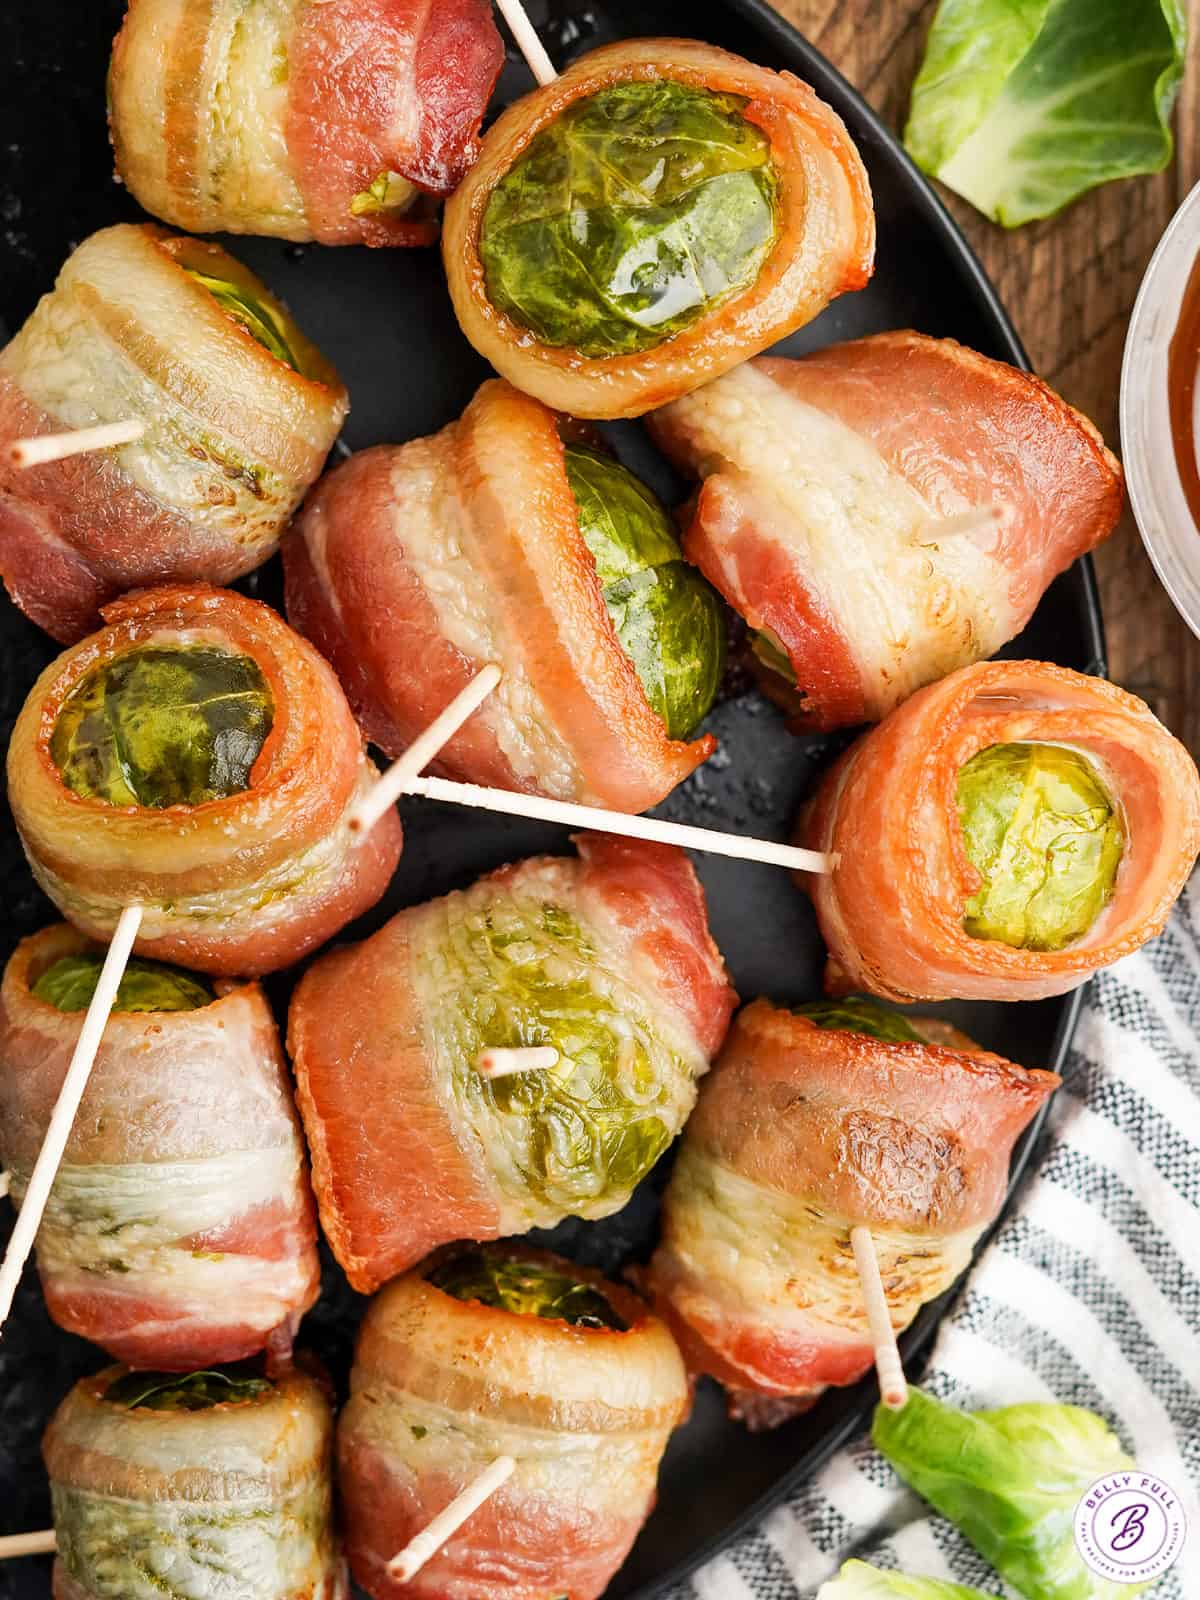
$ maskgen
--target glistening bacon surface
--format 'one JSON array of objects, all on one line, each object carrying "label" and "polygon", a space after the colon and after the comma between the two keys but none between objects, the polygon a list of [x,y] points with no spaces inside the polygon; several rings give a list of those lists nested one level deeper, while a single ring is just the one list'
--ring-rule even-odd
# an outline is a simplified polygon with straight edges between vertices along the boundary
[{"label": "glistening bacon surface", "polygon": [[[670,848],[584,834],[578,860],[535,858],[486,877],[470,889],[402,912],[364,944],[325,955],[307,971],[292,1001],[288,1036],[324,1231],[354,1287],[368,1292],[439,1245],[455,1239],[485,1240],[556,1223],[565,1215],[604,1216],[620,1208],[644,1172],[677,1133],[695,1101],[695,1083],[723,1038],[735,998],[708,932],[703,894],[685,855]],[[473,1066],[483,1047],[550,1042],[563,1052],[559,1068],[490,1083]]]},{"label": "glistening bacon surface", "polygon": [[484,664],[494,660],[505,672],[500,686],[442,752],[437,766],[455,778],[639,812],[657,803],[716,748],[711,735],[689,742],[669,738],[614,630],[566,475],[558,417],[502,380],[485,383],[460,419],[431,438],[362,452],[329,473],[310,498],[284,546],[288,617],[332,662],[369,738],[390,754],[399,754]]},{"label": "glistening bacon surface", "polygon": [[[1021,1001],[1064,993],[1159,933],[1200,851],[1200,778],[1188,753],[1141,701],[1112,684],[1046,663],[999,661],[967,667],[920,691],[855,744],[827,775],[798,828],[804,843],[833,853],[832,871],[807,880],[830,957],[827,984],[836,993],[859,989],[897,1000],[955,997]],[[958,771],[974,754],[991,745],[1027,741],[1067,745],[1091,760],[1121,812],[1126,840],[1112,898],[1083,937],[1059,951],[1027,950],[968,936],[962,910],[981,882],[965,853],[956,801]]]},{"label": "glistening bacon surface", "polygon": [[[1026,624],[1051,579],[1112,532],[1124,502],[1122,470],[1092,425],[1039,380],[949,341],[896,331],[832,347],[800,359],[761,357],[665,408],[650,420],[654,437],[682,470],[703,479],[685,542],[686,552],[754,629],[769,628],[789,657],[798,690],[771,674],[769,686],[805,729],[827,729],[882,717],[920,686],[994,652]],[[937,520],[1000,507],[1001,522],[968,532],[938,534]]]},{"label": "glistening bacon surface", "polygon": [[[272,1014],[257,985],[233,986],[204,1008],[170,1013],[114,1013],[110,1018],[38,1236],[38,1262],[48,1309],[59,1325],[100,1345],[116,1358],[143,1367],[185,1371],[250,1356],[268,1345],[285,1355],[302,1313],[316,1300],[319,1281],[314,1210],[287,1071]],[[60,959],[92,948],[74,929],[58,924],[22,942],[8,964],[0,992],[0,1161],[11,1171],[18,1201],[35,1162],[80,1029],[84,1013],[60,1011],[31,992],[40,975]]]},{"label": "glistening bacon surface", "polygon": [[[352,1571],[373,1600],[542,1600],[550,1594],[597,1600],[623,1560],[654,1502],[658,1463],[671,1431],[687,1412],[688,1394],[683,1364],[667,1331],[635,1296],[588,1271],[546,1256],[547,1261],[600,1290],[627,1325],[625,1331],[583,1327],[456,1300],[413,1272],[391,1284],[372,1302],[361,1330],[351,1381],[353,1394],[338,1424],[339,1475]],[[386,1562],[499,1453],[515,1457],[517,1470],[406,1587],[385,1573]],[[542,1254],[521,1249],[522,1261]]]},{"label": "glistening bacon surface", "polygon": [[[171,581],[231,582],[269,558],[292,511],[319,473],[349,405],[334,369],[287,323],[300,372],[262,347],[180,263],[231,283],[283,316],[263,285],[217,246],[175,238],[152,226],[119,225],[92,235],[67,259],[58,280],[0,356],[0,573],[20,609],[62,642],[74,642],[99,623],[99,607],[129,589]],[[11,440],[132,418],[146,425],[140,440],[20,471],[8,464],[3,446]]]},{"label": "glistening bacon surface", "polygon": [[[375,772],[335,676],[319,655],[268,607],[229,591],[173,586],[129,597],[105,609],[106,627],[53,661],[33,687],[15,727],[8,754],[9,797],[34,876],[70,921],[91,937],[107,940],[124,905],[136,901],[146,907],[137,952],[226,975],[259,974],[291,964],[377,901],[395,868],[402,842],[398,815],[390,810],[361,843],[345,820],[354,800],[372,784]],[[250,789],[200,805],[156,809],[111,805],[67,790],[50,754],[50,740],[64,699],[91,668],[132,647],[204,644],[251,657],[261,671],[273,698],[273,726],[250,773]]]},{"label": "glistening bacon surface", "polygon": [[55,1600],[100,1600],[153,1594],[167,1600],[211,1600],[237,1593],[253,1594],[256,1600],[346,1600],[347,1588],[334,1537],[331,1476],[332,1418],[325,1394],[314,1379],[294,1370],[251,1397],[198,1410],[167,1410],[113,1403],[103,1397],[125,1370],[114,1366],[77,1384],[58,1408],[43,1438],[43,1454],[50,1481],[58,1548],[53,1580]]},{"label": "glistening bacon surface", "polygon": [[662,1242],[644,1277],[657,1307],[679,1339],[690,1369],[716,1377],[729,1388],[731,1408],[755,1426],[777,1422],[829,1385],[853,1383],[869,1369],[873,1356],[849,1235],[855,1225],[871,1228],[895,1328],[902,1329],[964,1270],[975,1241],[1004,1201],[1011,1146],[1059,1080],[1051,1073],[1027,1070],[986,1052],[921,1043],[885,1043],[863,1034],[827,1029],[759,999],[740,1014],[692,1115],[664,1202]]},{"label": "glistening bacon surface", "polygon": [[[464,334],[496,370],[526,392],[574,416],[615,418],[640,415],[696,388],[808,322],[839,294],[862,287],[870,277],[874,256],[874,214],[866,172],[841,120],[808,86],[787,73],[776,74],[714,47],[685,39],[641,39],[615,43],[579,57],[558,79],[513,103],[487,132],[480,159],[447,204],[443,245],[449,287]],[[655,349],[632,355],[586,358],[573,349],[544,346],[489,301],[479,249],[480,230],[491,193],[535,136],[573,102],[616,84],[664,79],[747,99],[745,116],[768,136],[779,181],[778,236],[754,284]]]},{"label": "glistening bacon surface", "polygon": [[[485,0],[261,0],[248,10],[239,0],[132,0],[115,43],[110,76],[110,119],[119,174],[151,213],[192,230],[259,233],[331,244],[401,245],[430,243],[437,231],[419,194],[449,194],[475,158],[479,125],[504,58],[502,44]],[[388,195],[373,207],[358,198],[391,174]]]}]

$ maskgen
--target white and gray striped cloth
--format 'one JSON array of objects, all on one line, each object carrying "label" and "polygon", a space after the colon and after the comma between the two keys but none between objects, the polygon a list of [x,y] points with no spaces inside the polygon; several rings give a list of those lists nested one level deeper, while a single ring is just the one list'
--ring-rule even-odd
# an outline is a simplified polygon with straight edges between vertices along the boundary
[{"label": "white and gray striped cloth", "polygon": [[[1050,1399],[1084,1406],[1103,1414],[1141,1465],[1156,1471],[1184,1497],[1190,1533],[1181,1559],[1153,1590],[1155,1600],[1200,1600],[1200,873],[1196,874],[1162,937],[1092,981],[1076,1036],[1068,1081],[1054,1106],[1048,1135],[1012,1211],[978,1264],[937,1339],[923,1383],[933,1394],[968,1409]],[[903,1486],[865,1439],[846,1450],[748,1536],[674,1592],[672,1600],[790,1600],[809,1596],[851,1554],[886,1567],[975,1586],[990,1596],[1012,1594],[954,1528]]]}]

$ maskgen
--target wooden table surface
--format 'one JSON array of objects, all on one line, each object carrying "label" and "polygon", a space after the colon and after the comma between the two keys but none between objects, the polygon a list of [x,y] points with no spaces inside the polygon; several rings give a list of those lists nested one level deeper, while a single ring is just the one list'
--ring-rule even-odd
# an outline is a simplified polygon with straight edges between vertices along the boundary
[{"label": "wooden table surface", "polygon": [[[995,226],[951,192],[939,188],[996,285],[1039,374],[1097,423],[1111,446],[1119,452],[1117,416],[1121,355],[1128,320],[1148,259],[1176,207],[1200,177],[1200,0],[1188,0],[1193,44],[1177,113],[1177,159],[1165,173],[1102,186],[1055,218],[1011,231]],[[1200,642],[1178,617],[1147,559],[1130,514],[1096,555],[1112,677],[1148,701],[1160,717],[1200,755]],[[773,0],[776,5],[861,91],[892,128],[901,128],[937,0]]]}]

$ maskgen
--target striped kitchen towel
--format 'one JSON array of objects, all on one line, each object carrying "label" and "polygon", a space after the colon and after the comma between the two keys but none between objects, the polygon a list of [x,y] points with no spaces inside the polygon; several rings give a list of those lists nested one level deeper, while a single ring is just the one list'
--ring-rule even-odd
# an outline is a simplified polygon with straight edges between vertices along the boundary
[{"label": "striped kitchen towel", "polygon": [[[1153,1589],[1155,1600],[1200,1600],[1200,877],[1197,873],[1160,939],[1093,980],[1077,1032],[1066,1086],[1056,1098],[1047,1138],[1015,1204],[940,1330],[923,1383],[935,1396],[968,1409],[1050,1399],[1082,1405],[1103,1414],[1141,1465],[1156,1471],[1185,1498],[1190,1534],[1179,1562]],[[976,1586],[989,1596],[1011,1594],[956,1530],[905,1487],[865,1439],[846,1450],[748,1536],[678,1589],[671,1600],[790,1600],[809,1596],[851,1554],[887,1567]]]}]

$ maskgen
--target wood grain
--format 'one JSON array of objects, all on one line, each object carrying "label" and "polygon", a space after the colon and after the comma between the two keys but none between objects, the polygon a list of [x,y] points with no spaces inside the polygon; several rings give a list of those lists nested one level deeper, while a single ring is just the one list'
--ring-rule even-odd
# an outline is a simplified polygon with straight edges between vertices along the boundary
[{"label": "wood grain", "polygon": [[[1146,265],[1165,226],[1184,195],[1200,178],[1200,0],[1188,0],[1192,45],[1177,117],[1178,149],[1173,167],[1159,176],[1122,181],[1094,191],[1058,217],[1010,232],[995,226],[952,193],[940,190],[989,272],[1024,341],[1037,370],[1071,402],[1092,417],[1118,451],[1117,407],[1122,349],[1127,323]],[[1200,642],[1175,613],[1146,556],[1129,514],[1097,556],[1112,676],[1148,701],[1160,716],[1200,756]],[[775,0],[776,6],[842,70],[893,128],[901,128],[937,0]]]}]

